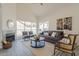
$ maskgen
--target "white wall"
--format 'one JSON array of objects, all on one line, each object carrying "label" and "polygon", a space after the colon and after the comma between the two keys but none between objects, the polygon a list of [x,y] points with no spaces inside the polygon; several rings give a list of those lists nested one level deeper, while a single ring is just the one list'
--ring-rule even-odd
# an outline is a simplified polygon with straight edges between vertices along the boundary
[{"label": "white wall", "polygon": [[[16,22],[15,24],[16,16],[16,4],[13,4],[3,3],[1,4],[2,8],[2,29],[3,37],[5,37],[3,36],[7,33],[5,32],[15,31],[16,27]],[[13,28],[8,28],[7,25],[7,20],[13,20],[13,21],[15,25]],[[4,39],[5,38],[3,38],[3,39]]]},{"label": "white wall", "polygon": [[2,34],[2,16],[1,7],[1,3],[0,6],[0,44],[1,46]]},{"label": "white wall", "polygon": [[77,25],[79,20],[78,21],[79,15],[78,17],[79,13],[79,10],[78,12],[79,8],[79,7],[68,7],[64,8],[60,10],[59,11],[54,13],[50,16],[43,19],[42,21],[44,21],[49,20],[50,26],[50,28],[48,29],[53,30],[55,29],[56,31],[56,21],[57,19],[66,17],[71,16],[72,18],[72,23],[73,21],[72,26],[72,30],[77,31],[79,31],[79,28],[75,25]]},{"label": "white wall", "polygon": [[71,16],[72,18],[72,30],[75,31],[79,32],[79,29],[77,25],[78,25],[79,19],[78,21],[79,17],[79,4],[77,4],[75,5],[67,6],[63,8],[62,8],[59,10],[55,12],[52,11],[52,15],[50,15],[47,17],[41,20],[42,21],[44,21],[49,20],[50,24],[50,28],[48,29],[52,30],[56,29],[56,21],[57,19]]},{"label": "white wall", "polygon": [[36,22],[36,17],[33,13],[30,7],[27,6],[29,5],[23,4],[16,4],[16,20],[22,20],[27,21]]}]

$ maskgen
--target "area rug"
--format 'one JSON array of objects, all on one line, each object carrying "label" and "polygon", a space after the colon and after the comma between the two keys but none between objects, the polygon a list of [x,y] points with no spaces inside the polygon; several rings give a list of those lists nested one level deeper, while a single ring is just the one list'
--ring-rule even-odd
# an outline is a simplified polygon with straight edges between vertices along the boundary
[{"label": "area rug", "polygon": [[28,42],[22,43],[32,52],[33,56],[52,56],[54,51],[54,44],[53,44],[46,42],[45,41],[45,46],[42,48],[35,48],[31,47],[31,42],[30,41]]}]

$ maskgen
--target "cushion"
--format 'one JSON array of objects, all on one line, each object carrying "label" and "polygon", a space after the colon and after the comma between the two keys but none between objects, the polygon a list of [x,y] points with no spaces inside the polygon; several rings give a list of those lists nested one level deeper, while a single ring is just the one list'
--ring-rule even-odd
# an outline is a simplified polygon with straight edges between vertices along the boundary
[{"label": "cushion", "polygon": [[54,37],[56,36],[56,32],[53,32],[51,36]]},{"label": "cushion", "polygon": [[62,48],[71,50],[72,49],[72,45],[69,45],[60,43],[60,47]]},{"label": "cushion", "polygon": [[49,36],[53,35],[51,34],[53,33],[49,31],[48,34],[49,32]]},{"label": "cushion", "polygon": [[71,43],[70,42],[70,40],[66,38],[64,38],[61,40],[59,41],[67,44]]},{"label": "cushion", "polygon": [[45,31],[44,36],[48,36],[48,33],[46,32]]},{"label": "cushion", "polygon": [[74,40],[74,36],[68,36],[71,38],[71,42],[69,43],[73,44]]}]

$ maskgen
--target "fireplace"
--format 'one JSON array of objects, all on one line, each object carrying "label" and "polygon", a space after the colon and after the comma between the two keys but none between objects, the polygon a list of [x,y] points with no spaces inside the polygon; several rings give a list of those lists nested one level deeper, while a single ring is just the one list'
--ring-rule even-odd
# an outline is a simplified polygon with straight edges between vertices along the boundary
[{"label": "fireplace", "polygon": [[15,40],[15,33],[7,33],[6,35],[6,39],[7,41],[11,41],[11,42]]}]

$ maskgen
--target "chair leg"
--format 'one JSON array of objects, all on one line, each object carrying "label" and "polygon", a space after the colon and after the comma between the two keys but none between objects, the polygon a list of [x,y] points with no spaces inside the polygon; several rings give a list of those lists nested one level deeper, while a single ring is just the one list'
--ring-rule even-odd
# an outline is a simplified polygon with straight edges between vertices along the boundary
[{"label": "chair leg", "polygon": [[56,51],[55,53],[55,48],[54,46],[54,51],[53,55],[55,55]]},{"label": "chair leg", "polygon": [[75,56],[75,53],[71,53],[71,56]]},{"label": "chair leg", "polygon": [[73,56],[75,56],[75,53],[73,53]]},{"label": "chair leg", "polygon": [[53,54],[54,56],[55,54],[55,49]]}]

